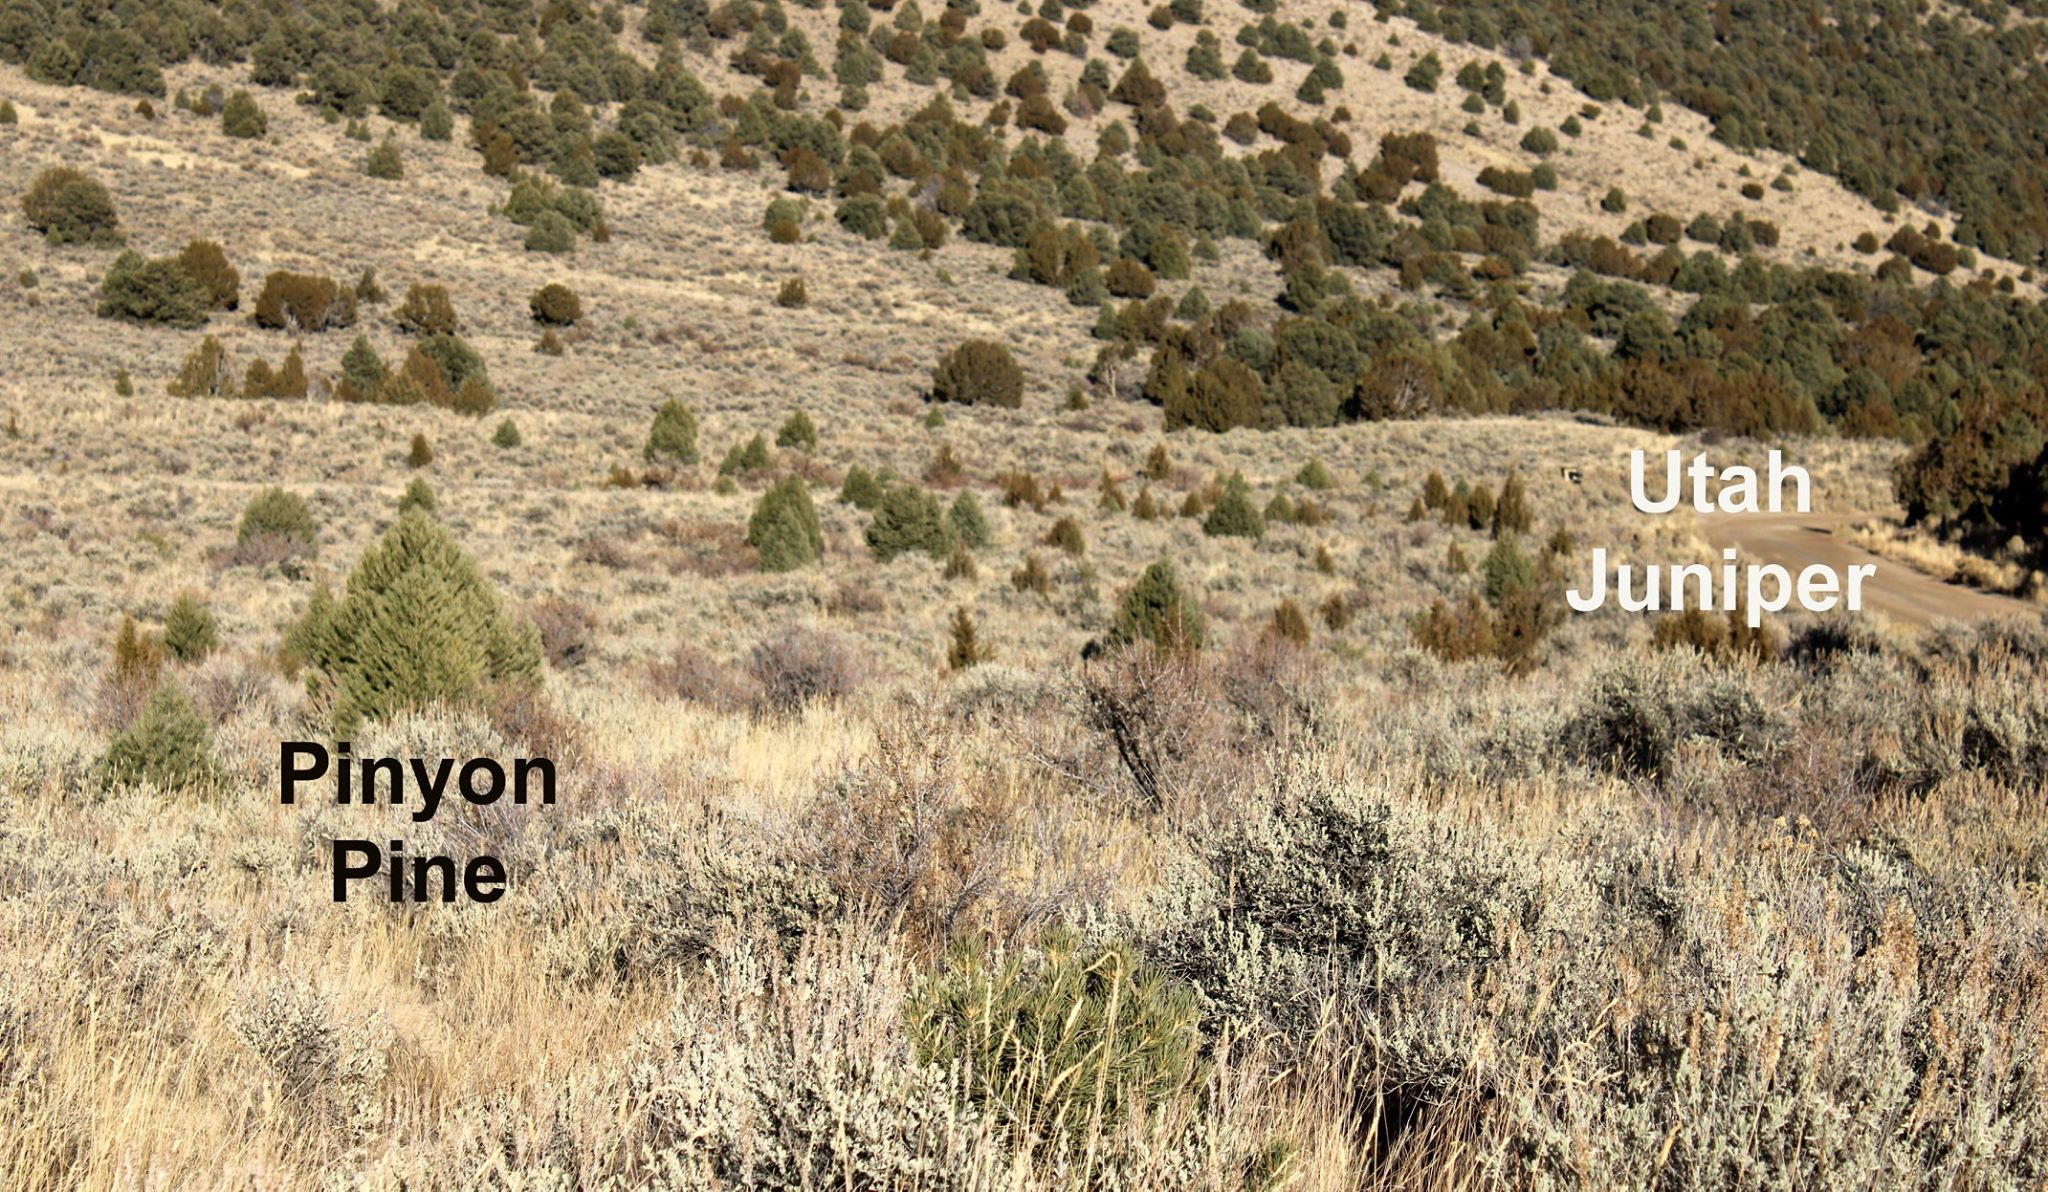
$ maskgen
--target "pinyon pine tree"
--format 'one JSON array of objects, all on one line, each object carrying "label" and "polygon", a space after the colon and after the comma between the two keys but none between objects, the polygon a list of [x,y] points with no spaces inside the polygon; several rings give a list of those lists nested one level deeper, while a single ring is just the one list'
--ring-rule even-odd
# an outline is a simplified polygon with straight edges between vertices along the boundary
[{"label": "pinyon pine tree", "polygon": [[759,553],[763,569],[772,572],[790,571],[816,562],[821,558],[824,544],[821,527],[807,487],[799,477],[791,476],[780,481],[763,494],[750,519],[746,542]]},{"label": "pinyon pine tree", "polygon": [[814,450],[818,442],[818,436],[813,422],[801,408],[792,412],[778,431],[775,442],[776,447],[801,449],[807,451]]},{"label": "pinyon pine tree", "polygon": [[1205,621],[1201,611],[1182,589],[1176,571],[1171,562],[1162,559],[1150,565],[1126,594],[1112,624],[1109,638],[1113,644],[1128,645],[1143,641],[1165,649],[1200,648],[1205,637]]},{"label": "pinyon pine tree", "polygon": [[209,609],[190,593],[180,595],[170,607],[166,615],[162,641],[167,653],[180,661],[197,662],[220,647],[217,619]]},{"label": "pinyon pine tree", "polygon": [[963,489],[954,500],[948,512],[948,521],[954,536],[971,549],[985,549],[992,540],[991,530],[978,500],[971,490]]},{"label": "pinyon pine tree", "polygon": [[401,515],[416,510],[431,515],[438,512],[438,501],[431,487],[423,477],[414,477],[401,496],[396,509]]},{"label": "pinyon pine tree", "polygon": [[860,465],[854,465],[847,471],[838,499],[842,503],[851,505],[864,511],[872,511],[881,500],[883,495],[882,487],[873,474]]},{"label": "pinyon pine tree", "polygon": [[1209,512],[1203,526],[1205,533],[1211,536],[1229,536],[1261,538],[1265,531],[1265,519],[1251,499],[1248,486],[1241,474],[1234,473],[1224,485],[1223,495]]},{"label": "pinyon pine tree", "polygon": [[671,399],[663,404],[656,413],[644,451],[645,457],[650,463],[665,458],[675,463],[692,464],[698,461],[697,422],[690,410],[680,401]]},{"label": "pinyon pine tree", "polygon": [[166,791],[183,789],[206,783],[214,774],[211,756],[211,728],[190,697],[174,683],[157,686],[137,720],[112,741],[101,765],[101,780],[109,788],[146,782]]},{"label": "pinyon pine tree", "polygon": [[494,686],[539,683],[542,650],[533,625],[512,619],[478,567],[447,530],[422,511],[410,511],[356,562],[340,602],[316,603],[294,635],[315,673],[308,688],[331,695],[332,721],[337,738],[353,735],[363,724],[436,702],[473,703]]},{"label": "pinyon pine tree", "polygon": [[873,518],[866,532],[866,540],[876,558],[884,563],[909,551],[922,550],[936,559],[944,557],[952,546],[952,534],[944,509],[933,495],[911,485],[903,484],[889,489],[873,512]]}]

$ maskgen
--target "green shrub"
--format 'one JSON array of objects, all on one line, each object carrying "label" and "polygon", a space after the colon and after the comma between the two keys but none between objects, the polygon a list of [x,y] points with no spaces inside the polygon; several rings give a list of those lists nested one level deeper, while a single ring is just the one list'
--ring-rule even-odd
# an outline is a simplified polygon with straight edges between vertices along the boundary
[{"label": "green shrub", "polygon": [[51,244],[86,244],[105,245],[119,243],[118,217],[110,195],[102,184],[77,169],[66,166],[52,166],[38,172],[22,201],[24,213],[30,226],[43,233]]},{"label": "green shrub", "polygon": [[910,551],[923,551],[935,559],[943,558],[952,545],[951,531],[944,511],[936,498],[926,491],[908,484],[898,484],[888,489],[877,504],[865,533],[865,540],[876,559],[885,562]]},{"label": "green shrub", "polygon": [[397,503],[397,513],[401,516],[416,510],[429,516],[435,515],[438,511],[438,500],[425,478],[416,476],[410,482]]},{"label": "green shrub", "polygon": [[388,369],[365,336],[358,335],[340,361],[341,376],[334,387],[335,400],[360,402],[376,400],[385,383]]},{"label": "green shrub", "polygon": [[1319,459],[1311,459],[1296,476],[1297,483],[1312,491],[1325,491],[1334,487],[1335,481],[1331,474]]},{"label": "green shrub", "polygon": [[400,329],[409,333],[422,335],[453,334],[458,330],[460,321],[448,290],[443,284],[415,283],[409,287],[405,297],[395,316]]},{"label": "green shrub", "polygon": [[102,279],[97,313],[100,317],[192,329],[204,324],[209,304],[207,291],[173,258],[146,260],[133,251],[120,253]]},{"label": "green shrub", "polygon": [[317,552],[317,527],[311,512],[304,499],[277,486],[264,490],[249,501],[238,525],[236,541],[239,547],[260,539],[271,539],[285,545],[291,553],[311,556]]},{"label": "green shrub", "polygon": [[783,244],[796,243],[801,237],[801,224],[804,214],[804,203],[784,196],[779,196],[770,202],[764,214],[763,225],[774,243]]},{"label": "green shrub", "polygon": [[653,426],[647,430],[647,445],[641,454],[650,463],[667,460],[671,463],[696,463],[696,417],[683,402],[668,398],[653,415]]},{"label": "green shrub", "polygon": [[357,560],[341,602],[310,611],[301,633],[308,663],[316,673],[312,685],[330,696],[335,735],[350,737],[366,722],[387,720],[399,712],[437,702],[473,705],[493,687],[538,683],[541,664],[540,643],[532,624],[513,620],[474,562],[441,525],[422,512],[408,512]]},{"label": "green shrub", "polygon": [[583,312],[579,297],[572,289],[560,283],[549,283],[534,292],[529,298],[529,309],[534,320],[548,326],[572,326],[582,319]]},{"label": "green shrub", "polygon": [[818,444],[818,435],[812,419],[800,408],[791,413],[779,429],[775,441],[777,448],[792,448],[807,451],[814,451]]},{"label": "green shrub", "polygon": [[785,281],[778,291],[776,299],[777,305],[789,309],[801,308],[808,305],[808,296],[806,284],[802,278],[790,278]]},{"label": "green shrub", "polygon": [[1415,62],[1404,76],[1404,82],[1413,89],[1425,92],[1435,92],[1438,87],[1442,71],[1441,61],[1434,51],[1431,51]]},{"label": "green shrub", "polygon": [[718,470],[720,477],[730,477],[765,470],[772,464],[772,454],[765,438],[758,433],[742,444],[735,444],[722,459]]},{"label": "green shrub", "polygon": [[148,783],[163,791],[180,791],[209,784],[216,774],[211,757],[212,729],[187,694],[174,684],[166,683],[155,688],[137,720],[112,740],[101,765],[101,783],[109,788]]},{"label": "green shrub", "polygon": [[941,359],[933,373],[933,398],[938,401],[993,405],[1008,408],[1019,408],[1022,403],[1023,378],[1021,370],[1008,348],[999,342],[984,340],[968,340],[955,347]]},{"label": "green shrub", "polygon": [[1113,620],[1109,635],[1112,644],[1127,645],[1143,642],[1164,649],[1201,648],[1205,637],[1205,619],[1200,609],[1182,588],[1176,570],[1170,562],[1163,559],[1150,564],[1124,596]]},{"label": "green shrub", "polygon": [[277,270],[268,275],[254,307],[253,318],[257,325],[268,329],[316,332],[353,325],[356,318],[356,299],[353,291],[328,277]]},{"label": "green shrub", "polygon": [[235,395],[232,372],[224,349],[213,335],[208,335],[187,354],[177,377],[167,384],[166,392],[173,397],[231,397]]},{"label": "green shrub", "polygon": [[503,449],[518,448],[522,443],[522,437],[515,423],[508,417],[499,423],[492,438],[493,445]]},{"label": "green shrub", "polygon": [[1531,588],[1536,580],[1534,565],[1520,549],[1514,534],[1508,533],[1498,538],[1481,566],[1485,597],[1489,604],[1499,607],[1513,595]]},{"label": "green shrub", "polygon": [[437,99],[421,112],[419,124],[421,138],[425,140],[439,142],[449,142],[452,138],[454,124],[453,115],[444,103]]},{"label": "green shrub", "polygon": [[1222,495],[1206,516],[1203,525],[1204,533],[1210,536],[1261,538],[1265,531],[1265,519],[1252,500],[1248,486],[1240,473],[1234,473],[1225,483]]},{"label": "green shrub", "polygon": [[837,499],[840,503],[847,504],[863,511],[873,511],[879,504],[884,494],[883,487],[869,470],[859,465],[853,465],[846,474]]},{"label": "green shrub", "polygon": [[1520,141],[1520,146],[1523,150],[1541,156],[1556,152],[1559,146],[1556,134],[1547,128],[1533,127],[1526,132]]},{"label": "green shrub", "polygon": [[1129,1128],[1150,1128],[1166,1110],[1197,1096],[1206,1076],[1198,1003],[1191,992],[1141,960],[1124,944],[1084,945],[1078,936],[1063,931],[1051,935],[1037,952],[990,956],[977,940],[956,944],[932,979],[919,986],[905,1013],[920,1061],[963,1074],[968,1101],[1022,1139],[1056,1139],[1072,1150],[1083,1150],[1090,1138],[1121,1137]]},{"label": "green shrub", "polygon": [[406,461],[409,467],[416,470],[426,467],[432,463],[435,454],[423,433],[416,432],[410,441]]},{"label": "green shrub", "polygon": [[180,594],[167,611],[161,643],[172,658],[186,662],[198,661],[219,648],[220,642],[217,622],[212,612],[195,597],[189,594]]},{"label": "green shrub", "polygon": [[576,228],[565,216],[550,209],[536,215],[529,226],[522,245],[526,251],[559,254],[571,252],[575,249]]},{"label": "green shrub", "polygon": [[631,137],[617,130],[610,130],[599,135],[592,144],[593,163],[598,174],[604,178],[619,179],[629,178],[637,172],[644,160],[641,150]]},{"label": "green shrub", "polygon": [[415,350],[424,357],[433,361],[449,389],[457,389],[473,378],[488,379],[481,356],[465,341],[453,333],[441,332],[424,337],[415,346]]},{"label": "green shrub", "polygon": [[383,140],[368,153],[362,170],[367,176],[375,179],[391,181],[400,180],[404,175],[404,159],[396,140],[388,134]]},{"label": "green shrub", "polygon": [[874,195],[858,195],[844,201],[836,211],[836,220],[850,232],[870,241],[884,239],[889,233],[887,210],[882,198]]},{"label": "green shrub", "polygon": [[815,563],[822,557],[824,546],[822,530],[807,487],[800,477],[788,476],[768,489],[760,499],[750,518],[746,540],[760,555],[762,569],[773,572],[789,571]]},{"label": "green shrub", "polygon": [[992,543],[992,533],[979,501],[971,491],[963,490],[955,498],[948,511],[948,523],[953,535],[963,544],[974,549],[984,549]]},{"label": "green shrub", "polygon": [[188,242],[176,259],[178,264],[198,285],[204,293],[210,308],[233,310],[239,305],[240,275],[229,262],[221,245],[211,240],[195,239]]}]

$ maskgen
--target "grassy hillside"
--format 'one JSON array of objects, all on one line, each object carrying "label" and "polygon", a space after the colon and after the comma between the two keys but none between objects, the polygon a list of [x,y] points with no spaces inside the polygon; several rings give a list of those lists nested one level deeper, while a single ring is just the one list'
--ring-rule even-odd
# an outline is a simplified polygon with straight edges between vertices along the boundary
[{"label": "grassy hillside", "polygon": [[[2041,619],[2048,411],[2025,160],[2034,23],[2019,11],[1752,13],[1338,5],[832,6],[721,4],[88,5],[0,3],[0,869],[0,1184],[10,1188],[1977,1188],[2042,1182],[2048,631]],[[1810,470],[1831,557],[1883,558],[1910,618],[1569,613],[1595,546],[1630,564],[1720,560],[1719,542],[1799,564],[1801,529],[1632,510],[1628,453],[1674,449],[1759,466],[1771,448]],[[357,758],[550,757],[562,777],[555,805],[336,806],[323,788],[279,804],[278,743],[346,738]],[[335,840],[504,863],[501,901],[388,902],[378,878],[333,901]],[[1911,120],[1850,116],[1888,78],[1914,82]]]}]

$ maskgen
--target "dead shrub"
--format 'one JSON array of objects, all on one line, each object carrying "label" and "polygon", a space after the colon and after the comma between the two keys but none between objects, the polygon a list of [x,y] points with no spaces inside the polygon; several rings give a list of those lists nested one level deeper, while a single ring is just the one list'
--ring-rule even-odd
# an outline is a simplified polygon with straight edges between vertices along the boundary
[{"label": "dead shrub", "polygon": [[544,653],[552,666],[563,669],[579,665],[587,660],[591,646],[591,638],[598,625],[597,616],[588,606],[574,599],[559,597],[545,597],[529,605],[529,615],[539,632]]},{"label": "dead shrub", "polygon": [[668,658],[652,664],[649,678],[657,691],[684,701],[722,709],[741,707],[751,702],[751,694],[744,679],[729,665],[697,646],[686,643],[678,646]]},{"label": "dead shrub", "polygon": [[706,578],[716,578],[752,572],[758,568],[758,553],[746,543],[746,525],[728,522],[672,519],[661,526],[660,532],[680,553],[668,563],[672,574],[686,573]]},{"label": "dead shrub", "polygon": [[917,943],[940,947],[962,931],[1007,931],[1032,914],[1027,906],[1003,906],[1019,837],[999,784],[963,781],[946,733],[910,721],[882,728],[874,753],[843,774],[804,814],[798,834],[814,842],[816,866],[844,903],[901,926]]},{"label": "dead shrub", "polygon": [[1107,740],[1127,781],[1130,801],[1149,811],[1189,812],[1204,800],[1222,797],[1228,784],[1214,765],[1214,746],[1228,737],[1211,671],[1197,651],[1162,649],[1145,642],[1108,652],[1085,667],[1080,678],[1086,725]]},{"label": "dead shrub", "polygon": [[584,537],[577,545],[576,556],[579,561],[613,570],[628,568],[634,560],[623,544],[616,539],[608,536],[593,533]]},{"label": "dead shrub", "polygon": [[887,607],[886,596],[865,580],[855,579],[842,582],[827,600],[826,607],[830,613],[840,616],[855,616],[880,612]]},{"label": "dead shrub", "polygon": [[1241,739],[1244,743],[1290,748],[1314,740],[1323,728],[1320,710],[1330,702],[1329,684],[1317,654],[1284,637],[1273,634],[1245,635],[1216,662],[1216,687],[1222,699],[1242,717]]},{"label": "dead shrub", "polygon": [[757,702],[761,711],[794,714],[813,702],[838,702],[859,686],[859,665],[851,648],[840,635],[799,626],[780,637],[758,642],[749,658],[748,673],[758,687]]}]

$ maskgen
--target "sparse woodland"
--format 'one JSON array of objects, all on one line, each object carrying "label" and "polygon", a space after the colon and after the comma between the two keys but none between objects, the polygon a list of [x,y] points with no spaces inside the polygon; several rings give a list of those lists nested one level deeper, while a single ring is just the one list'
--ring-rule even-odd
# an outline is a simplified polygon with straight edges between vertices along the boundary
[{"label": "sparse woodland", "polygon": [[[1658,7],[1387,3],[464,0],[276,5],[0,0],[0,1073],[0,1185],[11,1188],[941,1189],[2034,1188],[2048,1180],[2048,583],[2048,378],[2040,22],[2024,5]],[[1569,613],[1561,594],[1595,544],[1626,560],[1719,559],[1700,520],[1631,510],[1626,455],[1672,448],[1755,464],[1772,447],[1812,470],[1822,510],[1896,565],[1971,583],[1981,619]],[[277,797],[280,740],[349,741],[358,757],[551,758],[563,777],[555,806],[447,804],[437,816]],[[403,836],[414,852],[502,858],[509,890],[494,904],[331,900],[330,842]]]}]

